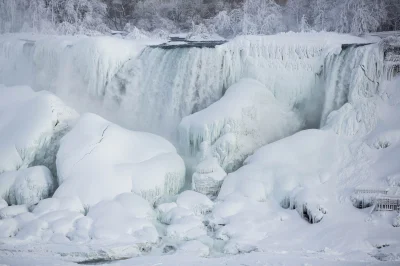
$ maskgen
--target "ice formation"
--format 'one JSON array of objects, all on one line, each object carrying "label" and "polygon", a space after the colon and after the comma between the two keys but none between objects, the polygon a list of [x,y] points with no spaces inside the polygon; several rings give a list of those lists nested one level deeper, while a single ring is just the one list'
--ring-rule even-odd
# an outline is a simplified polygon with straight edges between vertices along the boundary
[{"label": "ice formation", "polygon": [[7,201],[8,205],[21,205],[25,204],[29,206],[37,203],[41,200],[51,197],[56,187],[56,181],[47,167],[43,166],[37,166],[17,171],[11,171],[0,174],[0,197]]},{"label": "ice formation", "polygon": [[227,175],[225,171],[220,167],[218,159],[214,158],[209,158],[204,160],[197,165],[195,172],[192,177],[192,186],[193,190],[206,195],[211,198],[215,198],[217,196],[224,179]]},{"label": "ice formation", "polygon": [[71,127],[78,115],[75,111],[65,105],[59,98],[52,94],[44,91],[35,93],[28,87],[3,87],[0,87],[0,94],[6,96],[0,100],[0,172],[17,170],[37,165],[45,165],[55,174],[55,155],[57,151],[60,139]]},{"label": "ice formation", "polygon": [[79,120],[74,128],[61,141],[60,149],[57,154],[57,167],[59,187],[55,192],[54,197],[78,196],[84,205],[93,205],[103,200],[109,200],[122,193],[133,192],[147,199],[152,204],[163,195],[174,195],[182,188],[185,182],[185,165],[172,144],[160,137],[147,133],[130,131],[114,124],[94,114],[85,114]]},{"label": "ice formation", "polygon": [[242,164],[245,158],[249,155],[256,149],[266,144],[290,135],[304,127],[304,123],[301,117],[294,112],[286,104],[278,102],[270,90],[259,82],[251,79],[244,79],[228,88],[223,97],[218,101],[207,108],[183,119],[179,127],[180,133],[180,142],[186,147],[192,149],[188,152],[194,153],[199,150],[200,144],[203,142],[212,144],[206,153],[200,156],[207,157],[216,157],[224,170],[231,172],[239,168]]},{"label": "ice formation", "polygon": [[[207,107],[221,98],[229,87],[244,78],[251,78],[259,81],[270,90],[278,101],[289,107],[300,110],[308,125],[313,126],[319,124],[319,115],[314,115],[314,110],[322,106],[308,103],[321,102],[322,93],[319,82],[324,57],[329,49],[340,47],[341,43],[357,43],[366,41],[356,37],[330,33],[322,34],[310,33],[308,34],[282,34],[274,36],[243,36],[213,49],[176,49],[144,48],[150,41],[126,40],[104,37],[89,38],[81,37],[55,37],[18,35],[1,37],[0,42],[0,63],[2,67],[0,74],[0,80],[9,85],[21,83],[20,76],[26,77],[25,84],[29,84],[36,90],[45,89],[54,91],[79,109],[102,112],[110,118],[130,128],[155,132],[173,138],[176,127],[182,118]],[[113,113],[100,111],[84,100],[87,95],[99,100],[101,105]],[[291,41],[295,35],[296,43]]]}]

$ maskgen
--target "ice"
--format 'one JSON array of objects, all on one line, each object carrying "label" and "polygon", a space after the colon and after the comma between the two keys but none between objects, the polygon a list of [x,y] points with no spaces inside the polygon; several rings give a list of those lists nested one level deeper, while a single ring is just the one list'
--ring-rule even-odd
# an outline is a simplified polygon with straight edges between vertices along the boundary
[{"label": "ice", "polygon": [[206,195],[211,198],[215,198],[217,196],[223,181],[227,174],[221,167],[219,164],[218,159],[214,158],[210,158],[202,161],[196,166],[196,170],[192,177],[192,186],[193,190]]},{"label": "ice", "polygon": [[325,62],[326,68],[332,70],[325,73],[325,77],[326,83],[324,107],[321,120],[321,127],[329,128],[341,135],[352,136],[356,135],[361,136],[367,134],[375,127],[377,122],[375,96],[381,93],[382,86],[380,87],[384,80],[385,76],[383,69],[383,55],[377,44],[358,47],[350,47],[338,54],[332,54],[328,56]]},{"label": "ice", "polygon": [[25,87],[0,87],[0,94],[6,96],[9,101],[0,101],[0,172],[17,170],[37,165],[45,165],[55,173],[55,155],[58,148],[59,140],[70,128],[77,115],[75,111],[65,105],[59,98],[52,94],[47,92],[34,92]]},{"label": "ice", "polygon": [[63,138],[57,156],[57,163],[58,179],[60,186],[55,192],[54,197],[78,196],[83,204],[90,206],[104,200],[109,200],[120,194],[131,191],[143,197],[152,204],[162,196],[177,194],[184,184],[185,180],[185,166],[182,159],[178,156],[172,144],[160,137],[147,133],[129,131],[93,114],[85,114],[80,119],[74,129]]},{"label": "ice", "polygon": [[56,183],[49,169],[44,166],[37,166],[17,171],[6,172],[0,175],[0,181],[2,194],[2,198],[7,201],[9,205],[21,205],[25,204],[29,206],[37,203],[41,200],[50,197],[53,193],[56,187]]}]

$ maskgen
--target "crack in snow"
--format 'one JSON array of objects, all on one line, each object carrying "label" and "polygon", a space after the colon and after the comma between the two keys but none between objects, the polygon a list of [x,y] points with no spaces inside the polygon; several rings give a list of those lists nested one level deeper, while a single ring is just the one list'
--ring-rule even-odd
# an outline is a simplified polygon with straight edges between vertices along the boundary
[{"label": "crack in snow", "polygon": [[78,163],[80,163],[85,157],[89,155],[94,151],[98,144],[99,144],[103,141],[106,130],[108,129],[110,125],[107,125],[103,131],[101,135],[101,137],[99,141],[93,145],[93,148],[88,152],[83,155],[83,157],[76,162],[71,169],[74,169]]}]

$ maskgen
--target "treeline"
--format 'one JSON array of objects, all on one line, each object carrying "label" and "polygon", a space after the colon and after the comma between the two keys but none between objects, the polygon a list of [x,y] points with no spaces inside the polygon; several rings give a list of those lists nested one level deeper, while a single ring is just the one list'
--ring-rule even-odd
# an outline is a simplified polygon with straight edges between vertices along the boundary
[{"label": "treeline", "polygon": [[101,34],[108,33],[112,30],[140,31],[148,35],[163,35],[179,32],[192,32],[205,35],[214,34],[229,38],[241,34],[271,34],[284,31],[333,31],[357,34],[385,30],[400,30],[400,0],[196,0],[192,1],[188,0],[0,0],[0,33],[14,32],[18,31],[62,34]]}]

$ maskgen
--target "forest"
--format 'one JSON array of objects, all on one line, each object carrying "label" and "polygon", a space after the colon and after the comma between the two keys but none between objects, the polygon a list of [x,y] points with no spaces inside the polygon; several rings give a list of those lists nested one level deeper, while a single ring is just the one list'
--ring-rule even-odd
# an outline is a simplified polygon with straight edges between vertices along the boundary
[{"label": "forest", "polygon": [[57,34],[74,35],[78,34],[95,35],[109,34],[113,31],[125,31],[130,32],[139,30],[142,35],[152,37],[164,37],[171,33],[186,32],[192,32],[206,36],[217,35],[227,38],[231,38],[238,35],[253,34],[270,34],[289,31],[333,31],[341,33],[350,33],[358,35],[367,32],[395,30],[400,30],[400,0],[265,0],[107,0],[0,0],[0,33],[29,32],[48,34]]}]

